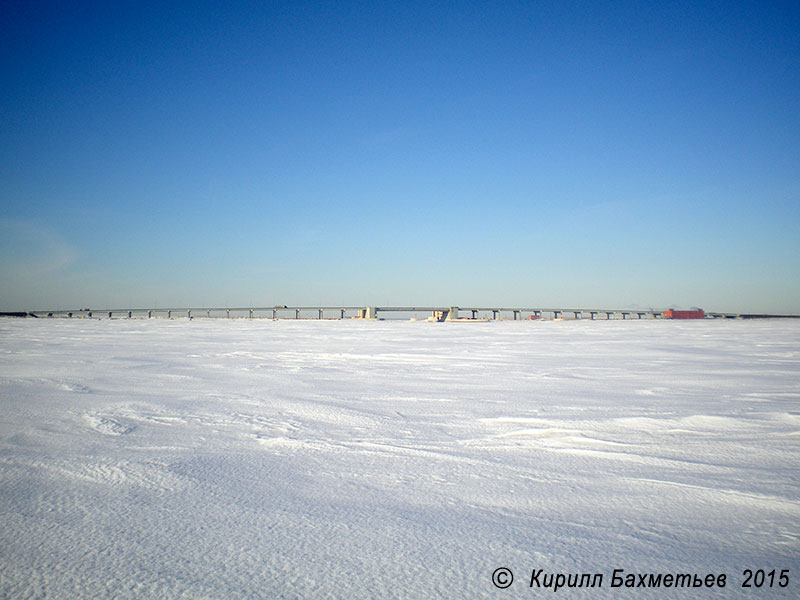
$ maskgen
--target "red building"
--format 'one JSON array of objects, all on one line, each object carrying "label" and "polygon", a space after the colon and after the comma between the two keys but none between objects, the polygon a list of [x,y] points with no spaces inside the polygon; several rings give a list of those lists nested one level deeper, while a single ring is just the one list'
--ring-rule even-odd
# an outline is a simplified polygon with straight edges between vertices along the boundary
[{"label": "red building", "polygon": [[669,309],[663,312],[663,317],[669,319],[702,319],[706,316],[702,309],[690,310],[679,310]]}]

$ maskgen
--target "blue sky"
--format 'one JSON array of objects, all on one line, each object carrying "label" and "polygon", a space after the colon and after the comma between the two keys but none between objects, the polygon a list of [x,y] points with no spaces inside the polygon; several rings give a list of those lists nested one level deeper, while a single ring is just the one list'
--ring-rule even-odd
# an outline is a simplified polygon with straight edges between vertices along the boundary
[{"label": "blue sky", "polygon": [[638,307],[701,306],[709,310],[800,313],[800,6],[796,3],[453,2],[351,3],[252,2],[3,3],[0,104],[0,310],[94,307],[308,304],[387,305],[423,304]]}]

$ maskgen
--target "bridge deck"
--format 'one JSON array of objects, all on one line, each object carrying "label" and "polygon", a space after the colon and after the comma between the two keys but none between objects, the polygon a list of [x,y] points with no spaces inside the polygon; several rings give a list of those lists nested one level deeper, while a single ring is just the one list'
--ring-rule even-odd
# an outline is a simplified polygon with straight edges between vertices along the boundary
[{"label": "bridge deck", "polygon": [[[369,309],[359,306],[295,306],[281,305],[265,307],[196,307],[85,309],[65,310],[41,310],[0,313],[0,316],[12,317],[113,318],[194,318],[198,317],[213,318],[230,318],[237,317],[283,319],[340,319],[366,317]],[[404,313],[413,315],[455,312],[461,320],[480,319],[499,320],[525,320],[530,317],[543,318],[596,319],[663,318],[662,310],[648,309],[562,308],[542,307],[452,307],[434,306],[388,306],[384,307],[370,307],[371,312],[379,319],[381,314]],[[800,315],[789,315],[738,313],[707,311],[706,318],[728,318],[751,319],[774,318],[800,318]]]}]

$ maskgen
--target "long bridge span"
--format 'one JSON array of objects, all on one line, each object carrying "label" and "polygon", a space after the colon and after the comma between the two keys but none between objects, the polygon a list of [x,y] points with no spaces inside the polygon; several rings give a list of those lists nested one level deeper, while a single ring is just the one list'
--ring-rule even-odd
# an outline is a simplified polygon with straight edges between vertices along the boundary
[{"label": "long bridge span", "polygon": [[[0,316],[43,318],[207,318],[295,319],[365,319],[369,320],[392,319],[405,319],[447,321],[533,320],[544,319],[564,320],[597,319],[664,319],[662,310],[648,309],[561,308],[535,307],[514,307],[398,306],[297,306],[277,305],[266,307],[202,307],[83,309],[63,310],[37,310],[21,312],[0,312]],[[800,315],[759,314],[706,311],[706,318],[748,319],[769,318],[800,318]]]}]

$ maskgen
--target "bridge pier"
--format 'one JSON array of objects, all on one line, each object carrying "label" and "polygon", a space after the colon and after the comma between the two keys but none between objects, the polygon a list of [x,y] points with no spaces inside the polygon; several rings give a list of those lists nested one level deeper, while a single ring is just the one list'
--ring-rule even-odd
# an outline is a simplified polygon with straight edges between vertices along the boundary
[{"label": "bridge pier", "polygon": [[366,307],[362,309],[359,309],[359,318],[369,320],[377,320],[377,314],[378,310],[377,307],[371,306],[373,307]]}]

